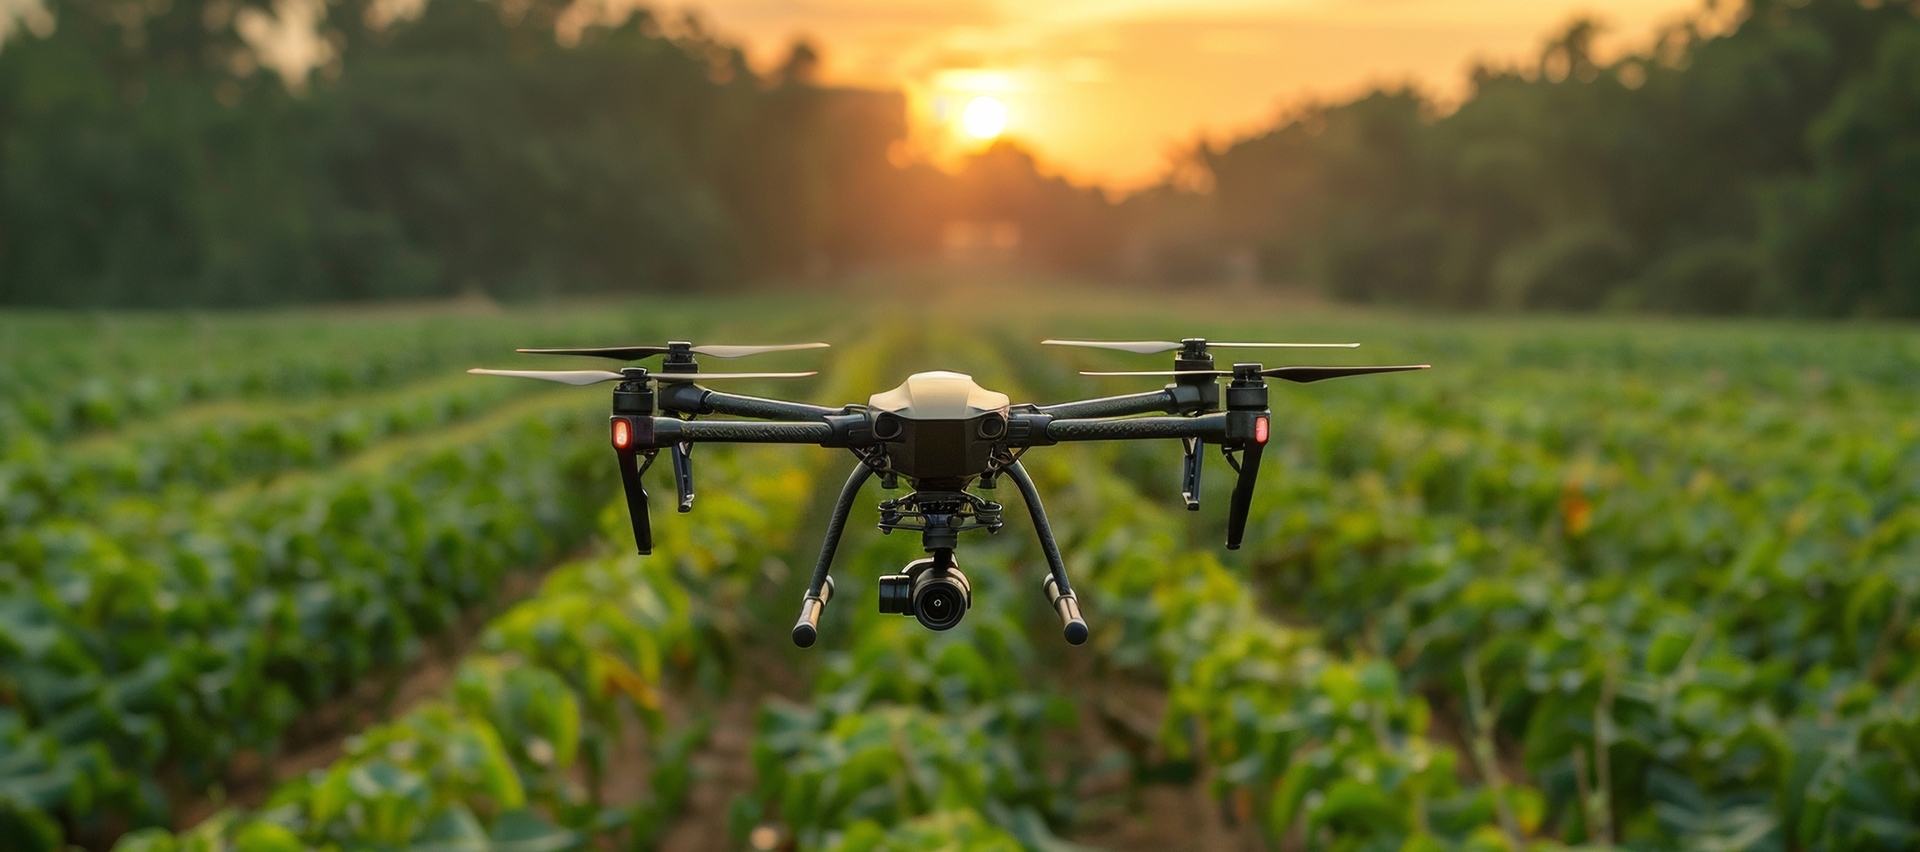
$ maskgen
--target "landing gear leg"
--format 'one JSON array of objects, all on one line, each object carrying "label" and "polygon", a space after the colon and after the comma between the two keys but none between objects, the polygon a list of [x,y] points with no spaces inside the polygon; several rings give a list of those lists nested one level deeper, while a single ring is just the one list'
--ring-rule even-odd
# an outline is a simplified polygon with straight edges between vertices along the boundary
[{"label": "landing gear leg", "polygon": [[850,475],[843,488],[828,526],[820,555],[802,605],[800,616],[792,632],[792,639],[799,648],[811,647],[817,639],[819,618],[832,594],[832,585],[829,570],[853,503],[861,486],[872,474],[872,470],[863,460]]},{"label": "landing gear leg", "polygon": [[1044,554],[1049,564],[1050,574],[1043,584],[1043,590],[1063,624],[1063,635],[1070,644],[1081,645],[1088,639],[1089,631],[1067,577],[1063,559],[1046,516],[1036,487],[1022,465],[1016,461],[1006,468],[1007,475],[1014,481],[1028,507]]}]

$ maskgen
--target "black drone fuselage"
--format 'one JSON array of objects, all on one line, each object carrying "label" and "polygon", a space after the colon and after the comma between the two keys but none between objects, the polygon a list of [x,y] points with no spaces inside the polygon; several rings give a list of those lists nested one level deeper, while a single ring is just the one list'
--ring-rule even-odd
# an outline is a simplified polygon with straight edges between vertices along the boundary
[{"label": "black drone fuselage", "polygon": [[[672,452],[681,512],[692,509],[691,447],[706,442],[810,444],[850,450],[860,459],[841,492],[792,638],[802,648],[812,645],[833,586],[828,571],[858,489],[877,473],[889,489],[905,478],[913,492],[881,503],[880,529],[919,531],[930,557],[906,573],[880,577],[882,610],[915,616],[933,630],[952,627],[971,596],[953,556],[961,531],[1001,528],[1000,505],[970,492],[991,489],[1002,474],[1016,484],[1028,509],[1050,568],[1042,586],[1072,644],[1084,643],[1088,632],[1036,490],[1018,458],[1032,448],[1077,440],[1181,439],[1187,454],[1182,490],[1189,509],[1198,509],[1201,448],[1219,445],[1239,476],[1230,502],[1227,547],[1237,549],[1243,538],[1262,447],[1268,436],[1268,389],[1259,364],[1237,364],[1223,397],[1214,375],[1184,375],[1157,391],[1049,405],[1017,404],[959,372],[918,372],[893,389],[839,409],[717,392],[673,375],[697,372],[692,354],[674,352],[657,372],[627,367],[613,393],[612,431],[639,553],[651,552],[652,538],[642,474],[660,449]],[[1201,341],[1176,355],[1177,371],[1213,370],[1213,361]],[[760,421],[693,419],[716,414]]]},{"label": "black drone fuselage", "polygon": [[[664,355],[660,369],[534,371],[475,368],[470,373],[538,379],[579,386],[614,381],[611,431],[638,551],[649,555],[653,545],[644,474],[662,449],[670,452],[680,513],[691,511],[694,501],[692,449],[711,442],[805,444],[850,450],[858,459],[837,500],[792,638],[802,648],[814,644],[821,616],[834,588],[828,572],[860,486],[877,474],[888,490],[907,480],[911,493],[879,503],[881,531],[919,531],[927,557],[879,580],[880,611],[915,617],[931,630],[946,630],[958,624],[971,602],[971,589],[954,556],[961,532],[1002,528],[1001,505],[972,492],[993,491],[1001,475],[1015,483],[1026,505],[1050,571],[1041,586],[1072,645],[1085,642],[1089,633],[1038,494],[1019,459],[1032,448],[1073,441],[1179,439],[1185,452],[1181,490],[1188,510],[1198,510],[1204,447],[1216,444],[1237,476],[1229,501],[1226,547],[1237,550],[1244,536],[1270,419],[1268,377],[1303,383],[1348,376],[1426,369],[1428,365],[1264,368],[1258,363],[1236,363],[1230,371],[1216,370],[1205,338],[1176,341],[1046,341],[1042,343],[1112,349],[1140,354],[1175,352],[1173,372],[1087,373],[1106,376],[1169,375],[1175,381],[1156,391],[1046,405],[1015,403],[958,372],[923,372],[863,403],[835,408],[716,392],[697,383],[707,379],[798,378],[814,373],[701,373],[696,355],[731,358],[768,352],[826,347],[825,342],[768,346],[702,345],[677,340],[664,346],[519,350],[535,354],[602,357],[628,361]],[[1355,343],[1222,343],[1231,348],[1354,347]],[[698,420],[714,414],[743,419]],[[1218,378],[1231,378],[1222,393]]]}]

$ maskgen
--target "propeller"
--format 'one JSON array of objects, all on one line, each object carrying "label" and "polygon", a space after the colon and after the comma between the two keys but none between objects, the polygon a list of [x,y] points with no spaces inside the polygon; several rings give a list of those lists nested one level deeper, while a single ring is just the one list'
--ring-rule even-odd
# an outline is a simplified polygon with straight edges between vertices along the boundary
[{"label": "propeller", "polygon": [[[1301,383],[1348,376],[1429,369],[1431,365],[1405,365],[1401,366],[1364,366],[1342,367],[1308,366],[1286,366],[1260,370],[1260,375]],[[1199,371],[1136,371],[1114,372],[1084,372],[1080,375],[1095,376],[1161,376],[1206,375],[1224,377],[1234,376],[1234,372],[1230,370],[1203,370]]]},{"label": "propeller", "polygon": [[[499,370],[474,368],[466,371],[471,374],[530,378],[581,386],[610,381],[625,380],[629,378],[621,373],[599,370],[563,371]],[[641,378],[659,381],[686,382],[738,378],[798,378],[816,375],[817,371],[801,372],[737,373],[658,373],[648,374]]]},{"label": "propeller", "polygon": [[[637,346],[573,349],[516,349],[519,353],[592,356],[631,361],[669,353],[674,350],[668,346]],[[827,343],[816,342],[799,344],[750,346],[746,345],[701,345],[689,347],[692,353],[720,358],[729,359],[770,352],[823,348],[830,347]]]},{"label": "propeller", "polygon": [[[1041,341],[1043,345],[1059,345],[1109,349],[1141,354],[1153,354],[1183,349],[1183,343],[1167,341],[1094,341],[1049,339]],[[1258,343],[1210,342],[1203,344],[1208,348],[1357,348],[1359,343]]]}]

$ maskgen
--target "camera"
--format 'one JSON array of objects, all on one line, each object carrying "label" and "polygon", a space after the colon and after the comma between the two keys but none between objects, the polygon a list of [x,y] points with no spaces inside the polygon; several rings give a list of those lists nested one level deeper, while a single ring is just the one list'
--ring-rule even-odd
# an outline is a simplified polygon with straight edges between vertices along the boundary
[{"label": "camera", "polygon": [[960,623],[971,603],[970,585],[953,560],[951,552],[942,552],[935,556],[914,561],[899,574],[879,577],[879,606],[882,613],[910,615],[930,630],[943,631]]}]

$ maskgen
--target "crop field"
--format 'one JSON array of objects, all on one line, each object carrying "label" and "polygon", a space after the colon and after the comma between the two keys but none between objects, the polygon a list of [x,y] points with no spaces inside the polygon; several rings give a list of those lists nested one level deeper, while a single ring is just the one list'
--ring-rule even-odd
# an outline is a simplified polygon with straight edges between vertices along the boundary
[{"label": "crop field", "polygon": [[[1920,848],[1920,331],[1898,326],[1397,316],[1271,302],[1203,315],[1119,297],[989,319],[944,302],[886,305],[712,300],[506,310],[415,308],[359,315],[0,315],[0,849],[159,852],[698,850],[1510,850],[1556,848],[1868,850]],[[876,610],[874,578],[920,556],[918,538],[873,530],[879,486],[863,491],[833,570],[837,590],[811,650],[787,638],[848,453],[809,447],[700,447],[693,512],[674,513],[664,464],[649,474],[656,553],[635,557],[605,427],[607,390],[463,376],[464,367],[584,368],[512,354],[514,346],[827,340],[835,349],[707,364],[708,370],[821,370],[811,380],[738,382],[738,391],[830,405],[862,401],[919,370],[956,369],[1023,403],[1148,391],[1161,379],[1080,377],[1077,370],[1167,369],[1166,357],[1040,347],[1041,337],[1179,338],[1362,341],[1359,351],[1266,358],[1278,363],[1434,363],[1432,371],[1273,387],[1273,429],[1245,548],[1222,548],[1228,468],[1210,457],[1201,512],[1181,508],[1178,441],[1039,448],[1027,455],[1093,631],[1086,646],[1067,646],[1039,588],[1046,568],[1015,490],[999,488],[1007,528],[960,544],[975,603],[960,627],[942,634]]]}]

